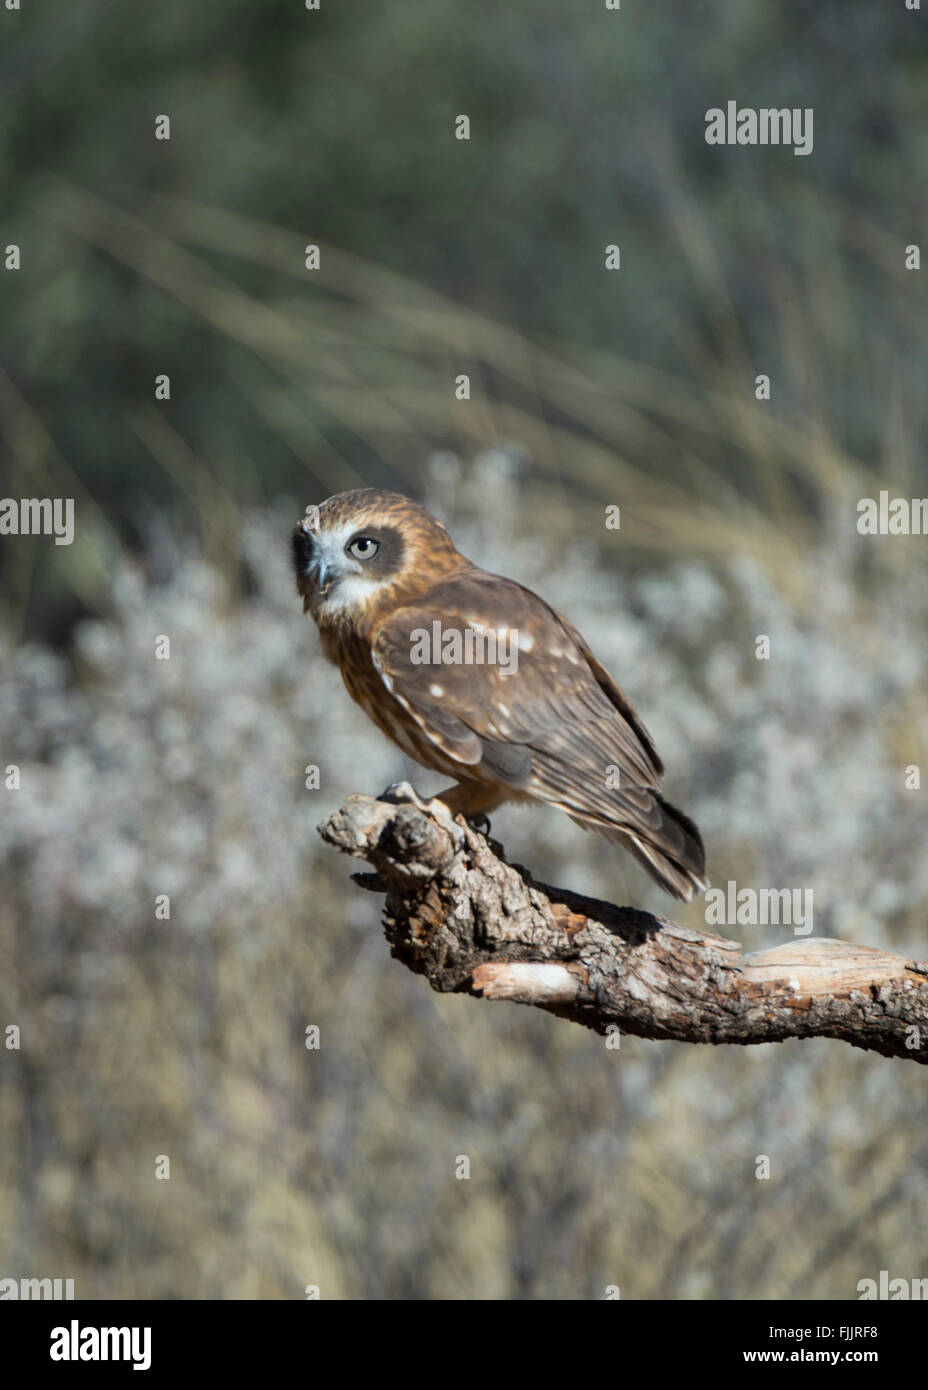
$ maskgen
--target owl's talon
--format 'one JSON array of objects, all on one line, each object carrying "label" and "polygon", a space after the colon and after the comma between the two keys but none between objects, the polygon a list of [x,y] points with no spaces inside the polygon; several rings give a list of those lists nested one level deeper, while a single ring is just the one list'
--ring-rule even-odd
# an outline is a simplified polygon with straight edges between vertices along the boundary
[{"label": "owl's talon", "polygon": [[425,804],[408,781],[399,781],[389,785],[380,795],[377,799],[393,804],[400,804],[411,803],[417,805],[419,809],[425,809]]},{"label": "owl's talon", "polygon": [[466,837],[463,827],[456,822],[454,815],[444,802],[437,798],[433,798],[428,802],[423,804],[421,808],[434,818],[448,834],[457,850],[462,848],[466,841]]},{"label": "owl's talon", "polygon": [[491,822],[489,816],[483,812],[478,812],[466,817],[467,823],[477,832],[489,837],[491,830]]}]

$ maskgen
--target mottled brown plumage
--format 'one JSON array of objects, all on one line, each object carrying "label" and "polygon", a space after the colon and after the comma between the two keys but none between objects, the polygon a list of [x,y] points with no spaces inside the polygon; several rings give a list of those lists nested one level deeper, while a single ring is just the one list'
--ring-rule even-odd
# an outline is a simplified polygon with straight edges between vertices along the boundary
[{"label": "mottled brown plumage", "polygon": [[[572,625],[531,590],[476,566],[457,551],[443,526],[423,508],[400,494],[364,489],[334,496],[320,506],[316,525],[305,521],[294,529],[293,549],[298,591],[317,624],[326,656],[340,668],[348,692],[385,734],[418,763],[456,778],[456,786],[438,795],[452,811],[474,816],[513,799],[547,802],[628,849],[669,892],[686,900],[706,887],[703,843],[694,822],[663,800],[657,789],[664,769],[650,737],[625,696]],[[461,659],[423,664],[419,634],[437,635],[436,623],[451,655],[471,644],[473,656],[496,635],[496,663]],[[435,640],[428,649],[434,658],[442,649]]]}]

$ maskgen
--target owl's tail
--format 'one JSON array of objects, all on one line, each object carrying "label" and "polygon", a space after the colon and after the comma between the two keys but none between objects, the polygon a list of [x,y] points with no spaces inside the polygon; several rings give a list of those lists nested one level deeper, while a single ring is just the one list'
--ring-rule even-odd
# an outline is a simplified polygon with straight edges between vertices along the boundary
[{"label": "owl's tail", "polygon": [[657,834],[647,833],[646,837],[630,836],[628,847],[658,883],[677,898],[688,902],[711,886],[705,875],[705,849],[701,835],[696,825],[687,815],[655,793],[654,798],[660,813],[660,826]]},{"label": "owl's tail", "polygon": [[648,813],[633,827],[609,827],[588,821],[580,823],[597,830],[611,841],[625,847],[664,889],[678,899],[689,902],[696,894],[704,892],[710,885],[705,875],[705,848],[698,828],[689,817],[661,797],[656,791],[652,791]]}]

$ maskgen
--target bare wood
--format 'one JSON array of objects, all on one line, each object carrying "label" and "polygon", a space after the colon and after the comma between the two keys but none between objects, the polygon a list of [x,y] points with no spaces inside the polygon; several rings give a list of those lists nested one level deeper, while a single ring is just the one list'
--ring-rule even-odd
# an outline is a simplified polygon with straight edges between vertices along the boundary
[{"label": "bare wood", "polygon": [[740,944],[633,908],[615,906],[536,882],[524,868],[506,862],[502,846],[458,820],[453,827],[420,807],[354,795],[318,828],[325,842],[369,862],[376,872],[352,876],[365,888],[385,893],[385,931],[393,955],[441,992],[461,992],[536,1006],[604,1033],[610,1025],[641,1037],[701,1043],[757,1044],[790,1038],[831,1037],[889,1056],[928,1063],[928,978],[928,964],[830,938],[797,938],[771,949],[744,955]]}]

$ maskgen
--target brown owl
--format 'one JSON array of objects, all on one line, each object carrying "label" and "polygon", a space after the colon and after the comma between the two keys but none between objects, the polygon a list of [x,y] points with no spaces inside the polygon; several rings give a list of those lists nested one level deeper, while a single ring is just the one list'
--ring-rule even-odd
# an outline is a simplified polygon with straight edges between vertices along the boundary
[{"label": "brown owl", "polygon": [[349,693],[381,730],[418,763],[456,779],[437,799],[452,813],[475,818],[508,801],[538,801],[559,807],[577,822],[623,845],[669,893],[686,901],[706,888],[704,847],[696,824],[658,794],[663,767],[649,734],[625,696],[572,624],[534,593],[516,582],[483,570],[459,553],[442,524],[421,506],[402,495],[372,488],[337,494],[316,508],[293,531],[293,552],[298,592],[318,626],[325,655],[339,667]]}]

